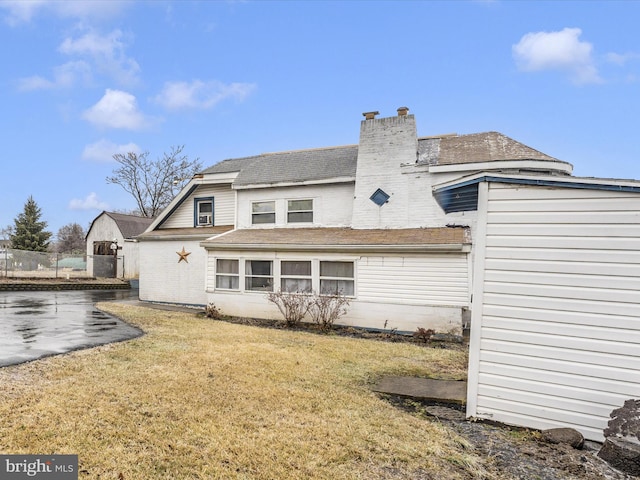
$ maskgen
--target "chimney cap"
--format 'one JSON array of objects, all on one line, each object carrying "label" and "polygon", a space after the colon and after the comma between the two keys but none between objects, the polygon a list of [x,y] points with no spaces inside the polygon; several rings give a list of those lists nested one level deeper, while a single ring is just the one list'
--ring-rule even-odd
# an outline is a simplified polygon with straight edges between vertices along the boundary
[{"label": "chimney cap", "polygon": [[409,110],[409,108],[405,106],[401,107],[400,106],[397,110],[399,116],[405,116]]},{"label": "chimney cap", "polygon": [[380,115],[378,111],[373,111],[371,112],[364,112],[363,115],[364,116],[366,120],[374,119],[376,115]]}]

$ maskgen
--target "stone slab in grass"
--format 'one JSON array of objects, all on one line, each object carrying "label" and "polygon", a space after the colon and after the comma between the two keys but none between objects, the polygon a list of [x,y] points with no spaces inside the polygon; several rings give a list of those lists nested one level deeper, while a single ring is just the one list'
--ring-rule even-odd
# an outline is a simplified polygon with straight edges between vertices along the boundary
[{"label": "stone slab in grass", "polygon": [[386,376],[381,378],[373,388],[375,392],[414,398],[414,399],[435,401],[443,403],[464,404],[466,401],[466,394],[467,382],[461,381],[452,381],[413,377],[395,376]]}]

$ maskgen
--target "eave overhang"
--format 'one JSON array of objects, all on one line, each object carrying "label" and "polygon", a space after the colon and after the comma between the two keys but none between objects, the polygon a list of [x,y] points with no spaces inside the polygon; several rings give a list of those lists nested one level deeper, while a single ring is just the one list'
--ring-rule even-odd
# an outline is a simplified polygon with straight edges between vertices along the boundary
[{"label": "eave overhang", "polygon": [[475,211],[478,207],[478,185],[483,182],[488,182],[532,186],[583,189],[640,193],[640,181],[630,180],[610,179],[587,177],[522,175],[522,176],[491,174],[483,172],[433,186],[433,195],[440,207],[447,213],[466,211]]},{"label": "eave overhang", "polygon": [[344,183],[351,183],[355,182],[355,177],[349,176],[342,177],[338,177],[322,179],[290,182],[277,182],[271,183],[249,184],[233,184],[231,189],[238,190],[244,190],[268,188],[304,186],[315,185],[322,185]]}]

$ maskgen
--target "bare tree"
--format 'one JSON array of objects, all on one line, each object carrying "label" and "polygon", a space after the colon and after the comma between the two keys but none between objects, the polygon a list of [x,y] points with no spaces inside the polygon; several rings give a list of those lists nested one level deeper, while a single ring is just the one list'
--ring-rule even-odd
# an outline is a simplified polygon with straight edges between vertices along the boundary
[{"label": "bare tree", "polygon": [[153,161],[148,158],[149,152],[138,154],[131,152],[124,154],[114,154],[113,159],[121,165],[113,171],[113,175],[106,178],[107,183],[117,184],[133,196],[137,203],[137,209],[144,217],[155,217],[164,209],[191,178],[203,168],[198,158],[191,160],[183,152],[184,146],[171,147],[170,153],[164,153],[162,158]]},{"label": "bare tree", "polygon": [[64,226],[59,229],[57,235],[57,241],[55,246],[58,253],[65,253],[76,254],[85,253],[86,249],[86,242],[85,238],[86,234],[83,228],[78,223],[72,223]]}]

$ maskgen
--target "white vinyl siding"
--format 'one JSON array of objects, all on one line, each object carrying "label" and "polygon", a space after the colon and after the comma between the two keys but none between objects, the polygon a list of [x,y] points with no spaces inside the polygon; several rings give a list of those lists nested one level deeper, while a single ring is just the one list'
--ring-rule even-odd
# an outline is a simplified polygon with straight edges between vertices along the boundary
[{"label": "white vinyl siding", "polygon": [[213,220],[216,225],[234,225],[235,221],[235,192],[231,190],[230,185],[219,186],[209,185],[207,186],[200,186],[189,196],[178,207],[159,228],[186,228],[194,226],[194,199],[212,197],[214,198],[214,205]]},{"label": "white vinyl siding", "polygon": [[405,303],[415,305],[444,305],[465,307],[469,306],[469,287],[467,254],[433,254],[425,256],[388,257],[363,257],[358,265],[358,299],[369,301],[395,303],[401,299]]},{"label": "white vinyl siding", "polygon": [[546,428],[564,426],[576,428],[588,439],[600,441],[611,411],[640,392],[640,194],[586,189],[527,187],[490,183],[480,195],[479,221],[486,217],[486,237],[478,246],[475,268],[482,271],[475,279],[470,357],[468,415],[533,428]]},{"label": "white vinyl siding", "polygon": [[[335,263],[348,263],[353,266],[353,286],[355,295],[351,300],[347,315],[340,318],[340,324],[367,328],[394,329],[400,332],[414,333],[418,327],[432,328],[439,332],[460,331],[462,307],[468,307],[468,278],[461,278],[456,282],[465,294],[459,294],[458,305],[452,305],[453,301],[437,303],[432,293],[423,287],[423,294],[429,298],[425,302],[418,296],[410,301],[405,299],[405,290],[394,285],[395,280],[402,276],[394,266],[395,262],[402,262],[406,265],[419,264],[430,264],[432,259],[438,264],[429,285],[436,289],[437,280],[452,275],[448,270],[455,271],[454,278],[467,271],[466,254],[461,253],[443,254],[438,253],[403,257],[398,256],[372,257],[350,253],[340,254],[325,252],[315,252],[305,257],[299,252],[266,252],[243,250],[218,252],[208,249],[206,283],[208,302],[213,303],[226,314],[240,317],[281,319],[281,312],[267,300],[264,292],[253,292],[245,290],[245,264],[250,260],[271,260],[273,264],[273,284],[282,288],[283,279],[301,279],[308,282],[307,269],[294,271],[290,267],[311,261],[311,288],[317,292],[320,287],[320,262]],[[217,258],[226,259],[239,259],[240,290],[217,289],[215,271]],[[372,282],[366,277],[375,276],[376,264],[384,265],[385,270],[374,283],[379,284],[377,288],[384,291],[384,295],[376,296],[367,285]],[[406,285],[420,284],[421,280],[411,273],[410,279],[407,270]],[[363,297],[361,284],[367,295]],[[339,279],[350,281],[346,276]]]}]

